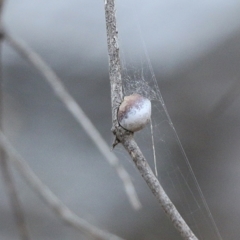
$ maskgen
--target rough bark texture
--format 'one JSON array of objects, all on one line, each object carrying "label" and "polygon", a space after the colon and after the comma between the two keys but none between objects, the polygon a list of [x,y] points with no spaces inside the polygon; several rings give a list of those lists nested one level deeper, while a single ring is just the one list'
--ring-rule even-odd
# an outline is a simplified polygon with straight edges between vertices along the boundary
[{"label": "rough bark texture", "polygon": [[118,127],[117,115],[117,111],[119,106],[123,99],[122,81],[121,76],[121,68],[119,51],[118,40],[118,32],[116,26],[116,19],[115,12],[114,1],[110,0],[106,0],[105,3],[105,13],[106,19],[107,37],[108,48],[109,58],[109,73],[111,84],[111,94],[112,108],[113,130],[117,125]]}]

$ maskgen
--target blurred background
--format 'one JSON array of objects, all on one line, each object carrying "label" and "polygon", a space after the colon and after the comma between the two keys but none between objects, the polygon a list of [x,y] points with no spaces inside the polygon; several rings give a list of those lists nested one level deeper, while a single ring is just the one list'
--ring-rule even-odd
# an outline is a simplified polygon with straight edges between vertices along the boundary
[{"label": "blurred background", "polygon": [[[234,240],[239,238],[240,202],[240,152],[239,148],[240,130],[239,117],[240,95],[240,2],[236,0],[211,0],[205,1],[173,0],[167,1],[119,0],[116,4],[120,39],[124,52],[131,51],[134,55],[144,51],[143,44],[136,44],[136,39],[143,38],[162,94],[176,129],[223,239]],[[14,52],[8,45],[4,43],[2,58],[3,68],[4,112],[3,116],[5,133],[16,148],[27,161],[34,171],[70,209],[94,225],[127,239],[138,240],[170,239],[180,240],[181,238],[162,211],[132,162],[120,147],[116,150],[121,162],[131,175],[143,206],[140,211],[134,211],[128,201],[121,182],[115,172],[108,164],[83,130],[68,112],[39,73]],[[54,69],[69,91],[93,122],[110,146],[112,142],[110,91],[104,8],[104,1],[84,0],[53,0],[49,1],[37,0],[7,0],[4,7],[3,18],[5,26],[13,35],[23,39]],[[72,228],[63,224],[13,168],[18,191],[24,210],[31,239],[40,240],[89,239]],[[0,239],[19,239],[3,183],[0,181]],[[141,30],[138,37],[134,30],[139,26]],[[137,134],[135,139],[141,142],[142,136]]]}]

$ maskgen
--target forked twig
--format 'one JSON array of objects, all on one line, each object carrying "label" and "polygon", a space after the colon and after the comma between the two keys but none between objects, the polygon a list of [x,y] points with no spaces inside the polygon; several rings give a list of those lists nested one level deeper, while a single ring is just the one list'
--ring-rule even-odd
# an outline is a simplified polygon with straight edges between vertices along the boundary
[{"label": "forked twig", "polygon": [[1,130],[0,132],[0,147],[4,150],[8,157],[17,167],[26,181],[42,198],[55,212],[58,216],[68,224],[74,227],[80,231],[93,238],[93,239],[104,240],[124,240],[117,236],[102,230],[90,224],[83,219],[80,218],[65,206],[51,191],[35,174],[31,169],[26,162],[13,147]]},{"label": "forked twig", "polygon": [[23,42],[14,38],[6,32],[4,32],[5,38],[10,45],[42,74],[50,85],[56,95],[62,102],[66,107],[68,111],[72,114],[76,121],[80,124],[96,146],[108,162],[108,163],[114,167],[123,183],[128,197],[132,205],[135,209],[139,209],[142,206],[137,196],[136,192],[129,175],[122,165],[120,164],[118,159],[114,153],[110,151],[110,149],[108,145],[93,124],[70,94],[67,91],[59,78],[51,68],[42,60],[40,56],[31,49]]},{"label": "forked twig", "polygon": [[115,11],[114,0],[105,0],[105,14],[106,20],[107,36],[109,59],[109,71],[111,87],[112,107],[113,132],[119,142],[121,142],[130,155],[142,176],[157,199],[166,214],[170,219],[175,227],[180,233],[184,239],[189,240],[197,240],[197,238],[188,226],[175,207],[165,192],[149,166],[146,160],[133,138],[133,134],[125,130],[118,124],[117,117],[117,111],[119,103],[122,101],[123,92],[122,88],[121,69],[119,50],[118,43],[118,34],[116,26],[116,20]]}]

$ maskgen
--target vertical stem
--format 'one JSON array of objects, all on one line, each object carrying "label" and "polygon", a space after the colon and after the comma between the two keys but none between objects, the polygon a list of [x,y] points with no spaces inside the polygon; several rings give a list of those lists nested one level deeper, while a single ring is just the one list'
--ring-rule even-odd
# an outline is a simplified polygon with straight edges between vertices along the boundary
[{"label": "vertical stem", "polygon": [[[0,167],[2,171],[2,175],[6,188],[6,190],[9,196],[9,200],[13,213],[15,220],[19,233],[20,239],[23,240],[30,240],[29,235],[26,227],[25,222],[23,211],[19,200],[14,182],[7,159],[7,157],[3,149],[1,147],[0,149]],[[2,87],[3,83],[2,74],[2,63],[1,65],[2,50],[3,36],[2,32],[0,32],[0,129],[3,130],[3,92]],[[0,0],[0,31],[3,31],[2,30],[2,10],[4,2],[4,0]]]},{"label": "vertical stem", "polygon": [[122,80],[121,75],[121,67],[119,50],[118,41],[118,32],[116,26],[115,7],[114,0],[105,0],[105,16],[106,20],[107,38],[108,47],[109,61],[109,71],[111,87],[112,114],[113,128],[114,130],[118,125],[117,116],[117,112],[119,105],[122,101],[123,97]]}]

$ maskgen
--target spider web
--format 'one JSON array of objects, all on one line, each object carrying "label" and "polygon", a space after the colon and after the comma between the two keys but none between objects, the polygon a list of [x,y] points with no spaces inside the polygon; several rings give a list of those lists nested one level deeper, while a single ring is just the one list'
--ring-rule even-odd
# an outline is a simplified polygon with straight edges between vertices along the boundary
[{"label": "spider web", "polygon": [[[146,49],[145,44],[141,38],[142,36],[138,28],[134,28],[135,34],[139,38],[134,40],[135,45],[140,44],[143,50],[142,52],[131,50],[123,45],[124,41],[120,41],[120,50],[122,65],[123,90],[125,96],[138,93],[152,101],[152,113],[151,126],[149,125],[140,132],[135,134],[136,141],[138,142],[139,146],[153,170],[153,164],[154,154],[156,154],[156,167],[158,171],[158,177],[161,184],[171,199],[186,222],[200,240],[223,240],[203,194],[175,129],[164,102],[153,71]],[[154,153],[152,144],[154,144],[155,153]],[[128,51],[122,51],[123,49]]]}]

